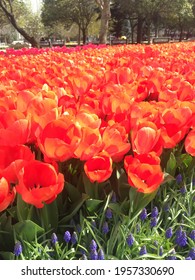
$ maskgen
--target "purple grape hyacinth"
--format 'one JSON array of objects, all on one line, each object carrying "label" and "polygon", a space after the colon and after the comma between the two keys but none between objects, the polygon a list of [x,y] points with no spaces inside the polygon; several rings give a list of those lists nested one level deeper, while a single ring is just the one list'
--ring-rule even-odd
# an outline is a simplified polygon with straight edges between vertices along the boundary
[{"label": "purple grape hyacinth", "polygon": [[64,234],[64,241],[67,243],[69,243],[71,239],[71,235],[69,231],[66,231]]},{"label": "purple grape hyacinth", "polygon": [[141,221],[145,221],[147,217],[147,211],[145,207],[140,214],[140,216],[139,216],[141,220]]},{"label": "purple grape hyacinth", "polygon": [[129,234],[126,240],[127,243],[130,248],[133,244],[135,240],[134,239],[133,235],[131,234]]},{"label": "purple grape hyacinth", "polygon": [[23,253],[22,252],[23,249],[21,244],[22,243],[18,241],[18,243],[17,241],[14,247],[14,255],[18,257],[19,256]]}]

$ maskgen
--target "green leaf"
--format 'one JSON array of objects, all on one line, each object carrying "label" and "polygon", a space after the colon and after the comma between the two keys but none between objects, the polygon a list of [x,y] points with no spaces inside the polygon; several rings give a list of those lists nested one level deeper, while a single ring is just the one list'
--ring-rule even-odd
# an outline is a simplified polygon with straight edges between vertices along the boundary
[{"label": "green leaf", "polygon": [[84,203],[89,197],[88,195],[84,194],[82,194],[82,196],[79,200],[72,204],[71,205],[71,206],[68,213],[59,221],[59,225],[63,225],[67,223],[79,210]]},{"label": "green leaf", "polygon": [[176,167],[177,169],[177,164],[176,159],[172,151],[170,154],[170,155],[169,159],[167,163],[166,170],[166,172],[172,175],[173,176],[175,175]]},{"label": "green leaf", "polygon": [[58,209],[56,200],[49,204],[45,204],[43,208],[39,209],[41,221],[41,225],[43,226],[45,231],[48,231],[52,229],[57,229],[59,217],[58,216]]},{"label": "green leaf", "polygon": [[93,214],[95,212],[99,209],[100,205],[104,202],[102,200],[94,199],[87,199],[85,205],[86,203],[86,207],[89,212]]},{"label": "green leaf", "polygon": [[24,240],[30,242],[35,240],[35,237],[39,235],[44,233],[44,229],[38,225],[33,222],[29,220],[24,220],[26,221],[21,221],[17,223],[13,226],[14,229],[16,234],[20,240]]},{"label": "green leaf", "polygon": [[17,217],[19,221],[23,221],[28,219],[30,205],[23,201],[21,195],[17,194]]},{"label": "green leaf", "polygon": [[15,258],[14,254],[12,252],[8,252],[0,251],[0,255],[3,259],[4,260],[14,260]]},{"label": "green leaf", "polygon": [[76,187],[71,184],[67,182],[66,181],[65,188],[68,194],[68,196],[72,203],[73,203],[79,200],[82,196],[82,195],[78,190]]}]

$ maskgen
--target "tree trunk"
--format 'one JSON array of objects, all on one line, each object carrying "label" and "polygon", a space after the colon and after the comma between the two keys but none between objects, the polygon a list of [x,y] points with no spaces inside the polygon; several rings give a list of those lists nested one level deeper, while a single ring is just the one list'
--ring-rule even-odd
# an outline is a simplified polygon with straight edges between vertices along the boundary
[{"label": "tree trunk", "polygon": [[87,37],[86,33],[86,29],[84,27],[82,30],[83,41],[83,45],[87,44],[86,43],[86,39]]},{"label": "tree trunk", "polygon": [[147,25],[147,34],[148,44],[152,43],[151,42],[151,23],[149,20],[147,23],[148,27]]},{"label": "tree trunk", "polygon": [[184,27],[180,26],[180,33],[179,38],[179,42],[182,42],[183,36],[183,28]]},{"label": "tree trunk", "polygon": [[144,21],[141,15],[138,15],[137,30],[137,42],[139,45],[142,41],[142,31],[143,21]]},{"label": "tree trunk", "polygon": [[100,44],[106,44],[107,42],[107,38],[109,22],[111,16],[110,7],[110,0],[96,0],[96,1],[99,6],[101,10],[101,20],[99,36],[99,40]]},{"label": "tree trunk", "polygon": [[31,47],[39,47],[39,44],[34,37],[30,36],[24,29],[19,27],[17,23],[13,13],[8,11],[8,10],[3,4],[1,0],[0,2],[0,6],[5,14],[9,21],[18,32],[33,46]]},{"label": "tree trunk", "polygon": [[82,26],[78,25],[78,43],[79,47],[81,43],[81,27]]}]

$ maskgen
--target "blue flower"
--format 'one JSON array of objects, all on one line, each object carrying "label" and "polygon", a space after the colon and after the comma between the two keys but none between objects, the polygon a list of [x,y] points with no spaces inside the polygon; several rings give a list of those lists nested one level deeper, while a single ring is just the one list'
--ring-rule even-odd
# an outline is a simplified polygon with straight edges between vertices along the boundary
[{"label": "blue flower", "polygon": [[69,231],[66,231],[64,234],[64,239],[66,243],[69,243],[71,239],[71,235]]},{"label": "blue flower", "polygon": [[98,255],[97,250],[92,250],[90,253],[90,259],[93,260],[98,260]]},{"label": "blue flower", "polygon": [[18,243],[17,241],[14,247],[14,255],[16,256],[20,256],[22,252],[23,249],[22,248],[21,242],[18,241]]},{"label": "blue flower", "polygon": [[111,219],[113,216],[112,211],[109,207],[106,211],[105,215],[107,219]]},{"label": "blue flower", "polygon": [[176,237],[175,241],[177,245],[181,247],[185,247],[187,244],[187,236],[185,231],[182,231],[176,235]]},{"label": "blue flower", "polygon": [[73,245],[75,245],[78,241],[78,237],[76,232],[73,232],[71,239],[72,246]]},{"label": "blue flower", "polygon": [[177,184],[180,184],[183,180],[182,176],[183,175],[179,174],[176,176],[176,180]]},{"label": "blue flower", "polygon": [[127,243],[130,248],[133,244],[135,240],[134,239],[133,235],[131,234],[129,234],[126,240]]},{"label": "blue flower", "polygon": [[139,216],[142,222],[143,221],[147,218],[147,211],[145,207],[140,214],[140,216]]},{"label": "blue flower", "polygon": [[105,258],[105,257],[104,253],[102,249],[99,249],[98,256],[98,260],[104,260]]},{"label": "blue flower", "polygon": [[172,237],[173,234],[172,229],[171,227],[167,229],[165,233],[165,237],[168,239]]},{"label": "blue flower", "polygon": [[186,186],[185,185],[181,187],[180,192],[182,195],[185,195],[187,191]]},{"label": "blue flower", "polygon": [[195,260],[195,247],[193,247],[190,251],[188,256],[192,258],[192,260]]},{"label": "blue flower", "polygon": [[152,219],[151,217],[150,224],[151,229],[152,228],[156,226],[157,224],[157,219],[158,218],[154,217]]},{"label": "blue flower", "polygon": [[140,250],[139,255],[141,256],[147,254],[147,250],[145,245],[143,245]]},{"label": "blue flower", "polygon": [[175,233],[177,239],[181,234],[182,232],[182,226],[179,226]]},{"label": "blue flower", "polygon": [[58,238],[56,234],[54,233],[52,233],[51,239],[51,243],[55,245],[58,241]]},{"label": "blue flower", "polygon": [[106,234],[109,232],[109,227],[107,222],[104,222],[103,226],[102,227],[102,231],[105,235]]},{"label": "blue flower", "polygon": [[92,240],[89,247],[91,251],[96,250],[97,250],[97,244],[95,240]]},{"label": "blue flower", "polygon": [[156,218],[158,216],[159,212],[157,207],[156,206],[152,209],[151,216],[152,218]]},{"label": "blue flower", "polygon": [[194,242],[195,240],[195,230],[192,230],[189,236]]}]

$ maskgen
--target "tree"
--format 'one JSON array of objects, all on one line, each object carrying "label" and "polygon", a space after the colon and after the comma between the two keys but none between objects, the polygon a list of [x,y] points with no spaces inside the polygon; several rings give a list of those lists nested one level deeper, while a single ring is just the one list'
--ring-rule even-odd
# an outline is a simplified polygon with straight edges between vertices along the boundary
[{"label": "tree", "polygon": [[22,13],[20,12],[23,11],[27,12],[26,9],[26,7],[23,1],[5,0],[0,0],[0,8],[8,20],[17,31],[34,47],[38,47],[38,43],[36,39],[28,33],[27,34],[26,30],[21,27],[18,22],[16,14],[18,13]]},{"label": "tree", "polygon": [[171,30],[178,30],[179,32],[179,41],[183,41],[182,40],[184,36],[184,31],[188,33],[189,28],[193,26],[194,26],[194,16],[193,11],[194,3],[193,1],[185,0],[173,0],[175,1],[170,1],[167,5],[167,9],[166,13],[163,14],[166,25],[166,27],[170,29]]},{"label": "tree", "polygon": [[83,43],[85,44],[88,33],[88,28],[90,23],[96,12],[96,6],[94,2],[94,0],[74,0],[76,1],[68,0],[60,0],[56,1],[52,0],[44,0],[43,4],[42,15],[42,19],[45,26],[54,26],[59,22],[63,23],[65,28],[70,28],[72,24],[74,24],[75,23],[78,27],[78,31],[79,35],[78,38],[78,42],[80,45],[81,32],[82,34]]},{"label": "tree", "polygon": [[108,0],[95,0],[101,12],[101,22],[99,36],[99,40],[100,44],[106,44],[107,42],[107,37],[109,25],[109,21],[111,17],[111,13],[110,2],[112,1]]}]

